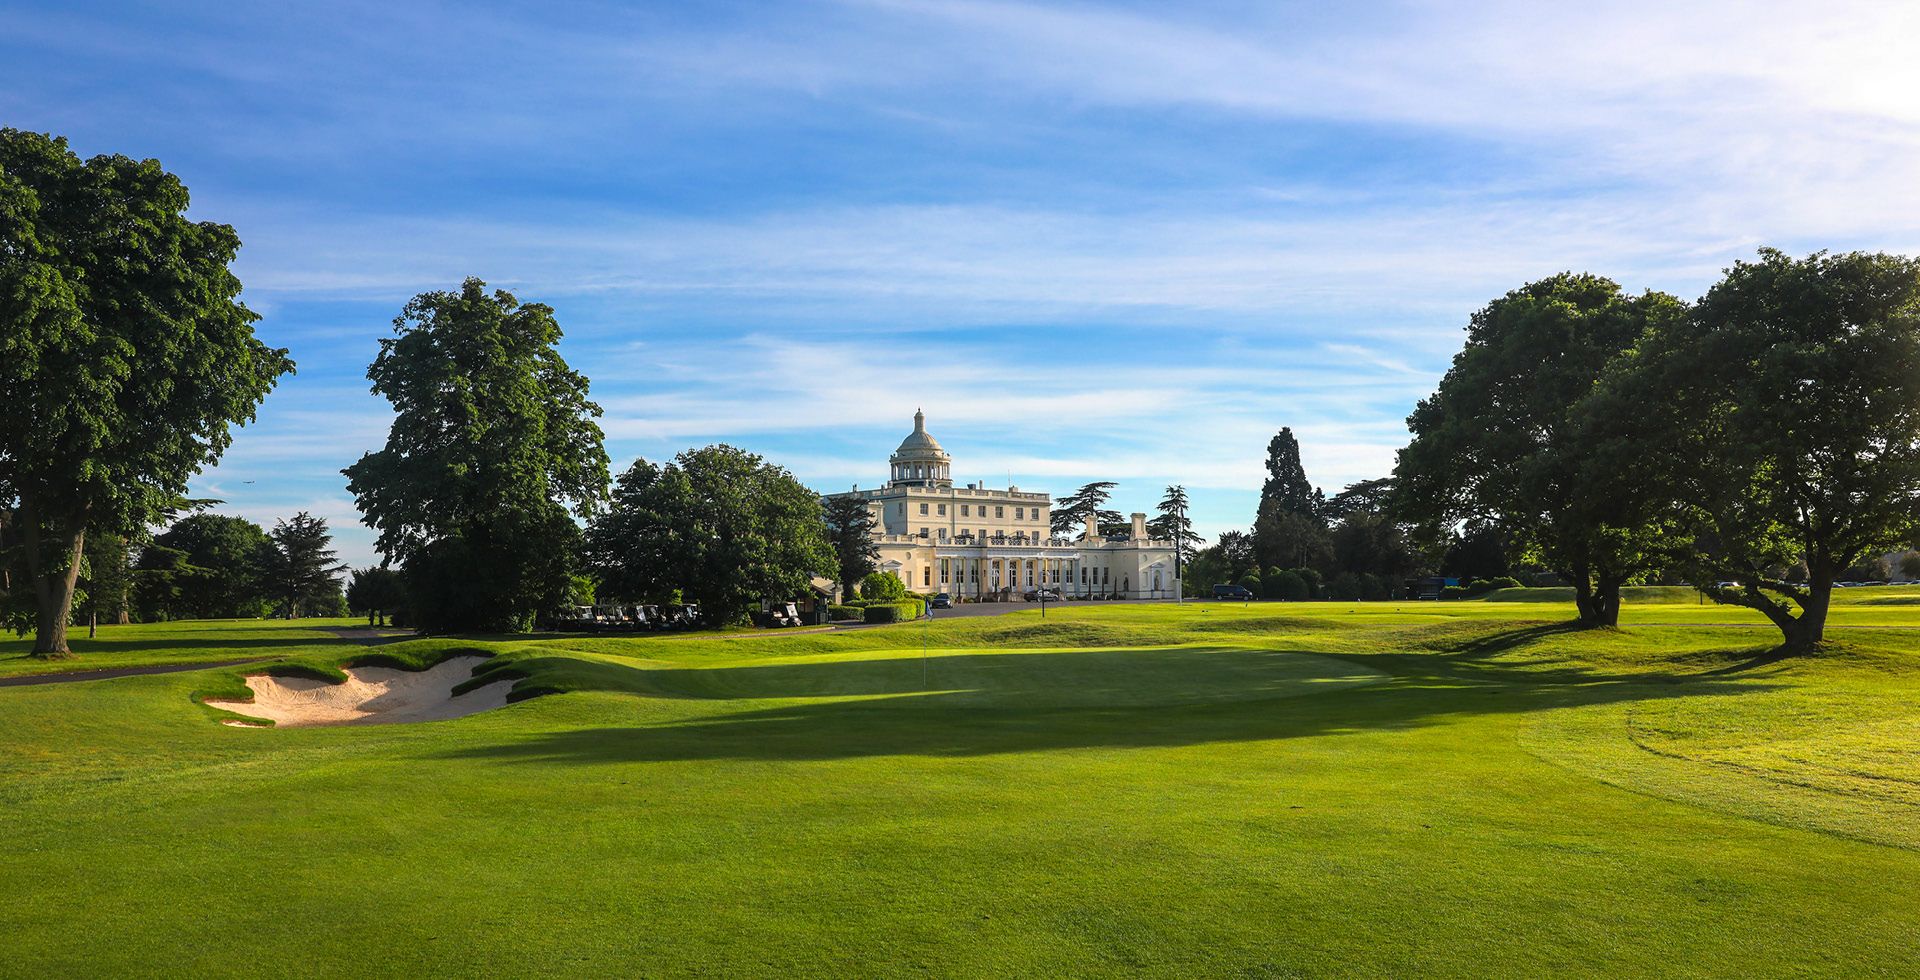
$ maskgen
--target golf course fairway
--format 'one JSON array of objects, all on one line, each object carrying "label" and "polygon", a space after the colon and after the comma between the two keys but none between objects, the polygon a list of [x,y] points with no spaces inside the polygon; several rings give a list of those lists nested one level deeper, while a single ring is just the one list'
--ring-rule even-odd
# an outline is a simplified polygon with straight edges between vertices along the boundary
[{"label": "golf course fairway", "polygon": [[[0,975],[789,975],[794,976],[1920,976],[1920,589],[1849,589],[1834,613],[1830,648],[1808,658],[1771,657],[1777,634],[1748,612],[1686,601],[1630,604],[1619,631],[1572,631],[1564,602],[1083,605],[826,633],[384,639],[340,632],[350,621],[202,622],[106,627],[67,663],[30,661],[24,640],[0,645],[0,677],[93,668],[226,666],[0,688],[0,793],[9,841],[0,851]],[[344,679],[343,666],[421,670],[461,656],[504,706],[442,721],[243,727],[248,675]]]}]

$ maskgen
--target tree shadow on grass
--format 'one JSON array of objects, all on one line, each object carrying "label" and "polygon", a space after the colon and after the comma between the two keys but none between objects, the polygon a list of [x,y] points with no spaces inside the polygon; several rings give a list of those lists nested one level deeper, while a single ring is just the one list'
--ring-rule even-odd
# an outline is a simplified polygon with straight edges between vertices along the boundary
[{"label": "tree shadow on grass", "polygon": [[[945,655],[927,661],[930,691],[918,691],[918,658],[656,672],[737,675],[712,681],[712,688],[740,691],[739,699],[713,698],[713,714],[652,724],[553,731],[518,740],[460,747],[443,756],[528,764],[563,764],[727,760],[804,761],[886,756],[955,757],[1052,750],[1152,748],[1412,729],[1477,716],[1672,696],[1728,696],[1770,689],[1754,681],[1699,679],[1680,687],[1596,674],[1500,683],[1444,675],[1363,677],[1336,659],[1299,651],[1152,648],[1068,653]],[[1058,677],[1042,663],[1057,657],[1074,662]],[[684,686],[691,678],[659,678],[664,687]],[[1106,685],[1087,681],[1104,670],[1114,676]],[[762,707],[769,698],[800,698]]]}]

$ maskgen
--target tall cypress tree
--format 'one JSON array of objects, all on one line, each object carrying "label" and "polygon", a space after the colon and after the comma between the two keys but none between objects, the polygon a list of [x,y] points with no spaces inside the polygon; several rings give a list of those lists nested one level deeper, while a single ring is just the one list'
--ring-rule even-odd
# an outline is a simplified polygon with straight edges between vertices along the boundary
[{"label": "tall cypress tree", "polygon": [[1325,507],[1324,495],[1308,481],[1301,461],[1298,443],[1289,427],[1283,427],[1269,442],[1266,466],[1268,473],[1253,528],[1254,550],[1260,567],[1300,568],[1324,564],[1331,555],[1322,514]]},{"label": "tall cypress tree", "polygon": [[1281,512],[1317,516],[1323,495],[1308,480],[1301,461],[1298,442],[1288,427],[1283,427],[1269,442],[1266,466],[1268,477],[1263,486],[1261,499],[1263,508],[1271,500]]}]

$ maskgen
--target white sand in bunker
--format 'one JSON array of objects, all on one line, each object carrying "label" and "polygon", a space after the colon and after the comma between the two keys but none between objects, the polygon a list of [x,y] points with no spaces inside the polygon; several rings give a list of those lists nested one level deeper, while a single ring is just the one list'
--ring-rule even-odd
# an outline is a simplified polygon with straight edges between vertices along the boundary
[{"label": "white sand in bunker", "polygon": [[[207,700],[208,705],[253,718],[267,719],[282,727],[411,722],[450,719],[505,706],[513,682],[504,678],[458,696],[452,694],[453,687],[471,678],[475,666],[489,659],[478,656],[451,657],[422,672],[382,667],[346,668],[347,682],[337,683],[306,677],[251,675],[244,680],[255,696],[252,702]],[[246,723],[229,720],[225,724],[242,726]]]}]

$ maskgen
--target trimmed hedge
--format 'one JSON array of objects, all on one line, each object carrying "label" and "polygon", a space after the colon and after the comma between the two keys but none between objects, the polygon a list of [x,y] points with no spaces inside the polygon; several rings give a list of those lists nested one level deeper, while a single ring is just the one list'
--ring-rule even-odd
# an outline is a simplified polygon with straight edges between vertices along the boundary
[{"label": "trimmed hedge", "polygon": [[909,601],[886,603],[873,603],[863,609],[865,623],[892,623],[912,620],[918,618],[922,612],[922,604],[917,601]]},{"label": "trimmed hedge", "polygon": [[859,620],[863,618],[864,604],[858,606],[850,604],[829,604],[828,609],[829,619],[834,621],[853,620]]}]

